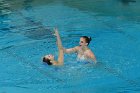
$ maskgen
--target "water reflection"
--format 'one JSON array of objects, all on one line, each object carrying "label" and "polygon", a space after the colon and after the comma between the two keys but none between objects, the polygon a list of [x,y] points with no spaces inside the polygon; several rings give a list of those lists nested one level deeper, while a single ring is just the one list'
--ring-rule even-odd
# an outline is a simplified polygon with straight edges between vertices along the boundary
[{"label": "water reflection", "polygon": [[9,16],[12,12],[10,8],[10,4],[4,0],[1,0],[0,3],[0,27],[1,25],[0,32],[0,36],[5,36],[6,34],[12,32],[10,30],[10,26],[9,25],[10,19],[8,18]]},{"label": "water reflection", "polygon": [[9,3],[4,0],[0,1],[0,16],[3,16],[11,14],[10,5]]},{"label": "water reflection", "polygon": [[42,25],[44,24],[40,21],[39,20],[35,21],[35,17],[34,16],[30,17],[27,16],[27,18],[22,12],[18,12],[18,15],[23,18],[22,21],[24,18],[25,22],[25,25],[22,25],[20,29],[17,25],[16,29],[17,28],[19,33],[21,33],[19,31],[24,31],[20,34],[24,35],[24,36],[29,38],[32,39],[38,40],[52,37],[53,39],[53,34],[52,36],[53,32],[49,29],[51,28],[48,26]]},{"label": "water reflection", "polygon": [[[52,33],[52,31],[47,27],[43,25],[41,21],[35,21],[35,15],[33,15],[30,17],[23,16],[25,15],[20,12],[20,14],[19,12],[20,16],[24,17],[22,18],[26,20],[25,22],[27,25],[30,24],[30,27],[27,29],[26,30],[24,34],[23,33],[24,36],[29,38],[32,39],[38,40],[48,38],[53,38]],[[35,0],[24,0],[23,2],[23,6],[24,8],[27,12],[34,11],[34,9],[32,5]]]},{"label": "water reflection", "polygon": [[129,3],[133,3],[137,1],[135,0],[118,0],[120,1],[125,5],[129,5]]},{"label": "water reflection", "polygon": [[28,29],[30,31],[26,31],[24,34],[24,36],[29,38],[39,40],[48,38],[50,38],[48,39],[53,38],[52,31],[49,29],[42,26],[40,26],[40,27]]},{"label": "water reflection", "polygon": [[25,10],[29,10],[32,9],[32,4],[34,0],[25,0],[23,1],[23,5],[25,9]]}]

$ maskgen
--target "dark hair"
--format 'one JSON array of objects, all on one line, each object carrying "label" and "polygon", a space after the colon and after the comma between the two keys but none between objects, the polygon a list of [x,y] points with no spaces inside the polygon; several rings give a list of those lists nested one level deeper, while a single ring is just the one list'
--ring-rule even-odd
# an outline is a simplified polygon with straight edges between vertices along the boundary
[{"label": "dark hair", "polygon": [[43,62],[47,63],[48,65],[52,65],[52,64],[48,58],[43,57]]},{"label": "dark hair", "polygon": [[91,40],[92,40],[91,37],[83,36],[81,37],[84,38],[86,42],[87,44],[88,42],[88,46]]}]

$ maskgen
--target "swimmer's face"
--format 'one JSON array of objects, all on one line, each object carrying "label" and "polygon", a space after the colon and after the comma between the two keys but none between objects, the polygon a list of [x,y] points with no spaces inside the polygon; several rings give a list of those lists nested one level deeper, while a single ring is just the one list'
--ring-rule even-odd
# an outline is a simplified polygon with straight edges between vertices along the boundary
[{"label": "swimmer's face", "polygon": [[85,39],[81,37],[80,40],[79,45],[82,46],[87,46],[88,42],[87,44]]},{"label": "swimmer's face", "polygon": [[54,60],[54,56],[50,54],[48,55],[46,55],[45,58],[50,60]]}]

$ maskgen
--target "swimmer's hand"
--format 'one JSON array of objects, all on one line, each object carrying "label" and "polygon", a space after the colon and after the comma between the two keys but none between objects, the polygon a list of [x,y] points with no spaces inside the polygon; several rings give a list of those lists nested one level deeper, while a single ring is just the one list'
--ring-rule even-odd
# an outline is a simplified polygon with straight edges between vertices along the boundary
[{"label": "swimmer's hand", "polygon": [[54,28],[55,33],[54,34],[55,36],[59,36],[58,29],[56,28]]}]

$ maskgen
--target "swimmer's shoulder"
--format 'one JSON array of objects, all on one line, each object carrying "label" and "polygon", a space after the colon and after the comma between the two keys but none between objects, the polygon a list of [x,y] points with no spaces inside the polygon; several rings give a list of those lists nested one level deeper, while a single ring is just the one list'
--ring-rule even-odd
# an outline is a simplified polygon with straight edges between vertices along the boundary
[{"label": "swimmer's shoulder", "polygon": [[88,56],[94,55],[91,49],[87,49],[85,52],[85,55]]},{"label": "swimmer's shoulder", "polygon": [[87,52],[92,52],[91,49],[88,48],[86,51]]}]

